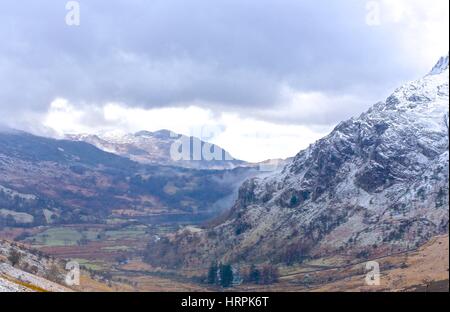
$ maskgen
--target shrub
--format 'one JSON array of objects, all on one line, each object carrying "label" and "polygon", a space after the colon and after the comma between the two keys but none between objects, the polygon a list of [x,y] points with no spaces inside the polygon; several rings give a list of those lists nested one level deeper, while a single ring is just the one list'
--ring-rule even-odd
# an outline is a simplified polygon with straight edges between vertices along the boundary
[{"label": "shrub", "polygon": [[48,271],[46,273],[46,278],[51,281],[58,283],[62,282],[62,278],[60,270],[56,264],[52,264]]},{"label": "shrub", "polygon": [[11,249],[9,254],[8,259],[11,263],[12,266],[15,266],[19,264],[22,257],[22,254],[18,251],[15,249]]},{"label": "shrub", "polygon": [[272,265],[264,265],[262,269],[261,276],[261,284],[267,285],[272,284],[278,282],[279,277],[279,273],[278,268]]}]

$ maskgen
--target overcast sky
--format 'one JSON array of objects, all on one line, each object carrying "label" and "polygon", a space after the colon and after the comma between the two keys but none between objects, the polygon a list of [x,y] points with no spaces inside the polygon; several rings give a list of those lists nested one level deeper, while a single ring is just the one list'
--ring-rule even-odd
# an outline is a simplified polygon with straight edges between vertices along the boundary
[{"label": "overcast sky", "polygon": [[76,12],[66,9],[67,0],[3,0],[0,5],[0,123],[41,134],[60,135],[64,133],[85,132],[156,130],[165,128],[186,134],[204,135],[206,139],[223,146],[235,157],[253,161],[292,156],[331,130],[339,121],[361,113],[377,101],[382,100],[403,83],[420,77],[428,72],[440,56],[448,53],[449,0],[269,0],[80,0],[80,25],[66,25],[66,15]]}]

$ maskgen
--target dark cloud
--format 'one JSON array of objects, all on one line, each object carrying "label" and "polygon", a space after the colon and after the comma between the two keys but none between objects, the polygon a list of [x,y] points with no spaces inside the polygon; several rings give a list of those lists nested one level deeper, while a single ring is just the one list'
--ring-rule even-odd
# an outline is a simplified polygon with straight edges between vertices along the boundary
[{"label": "dark cloud", "polygon": [[[73,103],[102,105],[108,101],[121,102],[130,106],[155,107],[174,106],[195,101],[216,110],[229,109],[248,113],[252,109],[274,110],[284,98],[281,91],[287,87],[300,92],[321,92],[329,96],[364,95],[363,106],[368,100],[379,99],[389,89],[417,75],[417,68],[404,56],[406,52],[399,42],[399,34],[387,26],[369,27],[365,24],[365,1],[355,0],[340,1],[292,0],[188,0],[81,0],[81,26],[72,28],[65,24],[65,0],[20,1],[2,0],[0,15],[0,119],[17,118],[29,112],[45,111],[55,97],[64,97]],[[348,109],[352,112],[356,105],[351,104]],[[262,114],[263,118],[270,118],[270,114]]]}]

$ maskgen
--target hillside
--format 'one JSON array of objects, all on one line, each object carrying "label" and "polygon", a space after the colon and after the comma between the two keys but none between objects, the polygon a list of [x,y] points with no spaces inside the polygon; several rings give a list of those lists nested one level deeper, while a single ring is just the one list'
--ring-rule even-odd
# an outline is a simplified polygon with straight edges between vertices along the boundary
[{"label": "hillside", "polygon": [[221,213],[222,209],[228,208],[237,195],[237,190],[241,182],[259,172],[256,168],[238,168],[231,170],[199,170],[157,165],[144,165],[110,153],[105,152],[87,143],[45,138],[18,131],[0,131],[0,227],[9,226],[31,226],[53,224],[82,223],[104,223],[108,218],[141,219],[160,217],[168,221],[181,218],[194,222],[199,222]]},{"label": "hillside", "polygon": [[349,258],[337,256],[309,261],[300,265],[281,268],[279,281],[272,285],[243,285],[236,288],[237,291],[270,291],[305,292],[376,292],[392,291],[401,292],[416,292],[436,291],[449,292],[449,239],[448,235],[434,237],[426,244],[416,249],[398,254],[369,259],[380,264],[380,285],[370,286],[366,284],[366,260],[355,263],[348,263]]},{"label": "hillside", "polygon": [[[444,291],[449,292],[449,239],[448,235],[435,237],[417,250],[394,256],[387,257],[379,260],[381,267],[381,284],[374,289],[364,284],[364,280],[361,275],[352,277],[343,281],[331,283],[317,288],[315,291]],[[340,273],[350,275],[359,267],[355,266]]]},{"label": "hillside", "polygon": [[[421,79],[406,84],[398,89],[384,101],[378,103],[361,115],[341,123],[327,136],[300,153],[280,172],[276,172],[265,178],[254,178],[244,183],[239,192],[239,197],[228,217],[213,227],[196,233],[183,232],[150,245],[148,250],[155,250],[147,259],[160,265],[188,267],[206,266],[213,261],[223,261],[231,263],[264,262],[291,264],[331,255],[343,255],[364,259],[404,251],[427,242],[431,237],[448,232],[448,215],[449,211],[448,194],[449,131],[448,124],[449,78],[448,56],[441,59],[429,74]],[[176,261],[170,256],[172,252],[182,257]]]},{"label": "hillside", "polygon": [[[0,292],[65,292],[74,290],[60,284],[63,280],[61,263],[42,254],[24,247],[20,245],[11,243],[7,241],[1,240],[0,243]],[[11,260],[11,253],[17,254],[15,260]],[[10,263],[14,261],[18,263]]]},{"label": "hillside", "polygon": [[[135,265],[131,263],[128,266],[130,271],[124,270],[122,274],[110,272],[95,272],[80,264],[80,276],[79,285],[66,286],[65,278],[68,272],[66,269],[67,260],[50,256],[36,249],[31,248],[27,245],[0,239],[0,292],[121,292],[188,291],[208,291],[208,288],[194,283],[188,280],[176,280],[161,276],[146,274],[146,272],[133,273],[132,269],[136,269]],[[10,256],[12,252],[16,252],[20,255],[16,263],[13,266]]]},{"label": "hillside", "polygon": [[[449,239],[447,235],[432,238],[427,244],[416,249],[398,254],[371,259],[380,263],[381,275],[381,282],[379,286],[369,286],[365,284],[365,260],[361,263],[348,263],[346,258],[338,257],[325,258],[307,262],[297,266],[281,267],[279,281],[271,285],[262,285],[246,284],[234,287],[233,291],[312,291],[316,292],[355,291],[448,291],[449,283],[448,265],[449,261]],[[82,270],[81,274],[80,285],[69,288],[48,279],[55,279],[53,266],[56,266],[61,275],[57,277],[61,283],[64,271],[62,262],[39,253],[20,244],[8,242],[3,240],[0,244],[0,292],[53,292],[88,291],[92,292],[125,291],[210,291],[216,289],[193,284],[155,276],[150,276],[141,271],[135,276],[128,274],[127,278],[134,286],[121,282],[104,280],[100,277],[93,277]],[[22,256],[19,264],[15,268],[10,264],[8,258],[11,248],[19,251]],[[127,267],[128,271],[139,269],[136,265],[130,263]]]}]

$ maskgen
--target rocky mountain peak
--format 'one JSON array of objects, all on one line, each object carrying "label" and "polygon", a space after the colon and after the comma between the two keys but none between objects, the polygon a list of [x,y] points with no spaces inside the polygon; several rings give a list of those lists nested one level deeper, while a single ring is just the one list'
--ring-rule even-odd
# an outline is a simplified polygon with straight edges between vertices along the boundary
[{"label": "rocky mountain peak", "polygon": [[435,75],[440,74],[445,71],[448,70],[449,64],[449,54],[445,55],[447,56],[442,56],[437,63],[433,68],[430,73],[430,75]]}]

